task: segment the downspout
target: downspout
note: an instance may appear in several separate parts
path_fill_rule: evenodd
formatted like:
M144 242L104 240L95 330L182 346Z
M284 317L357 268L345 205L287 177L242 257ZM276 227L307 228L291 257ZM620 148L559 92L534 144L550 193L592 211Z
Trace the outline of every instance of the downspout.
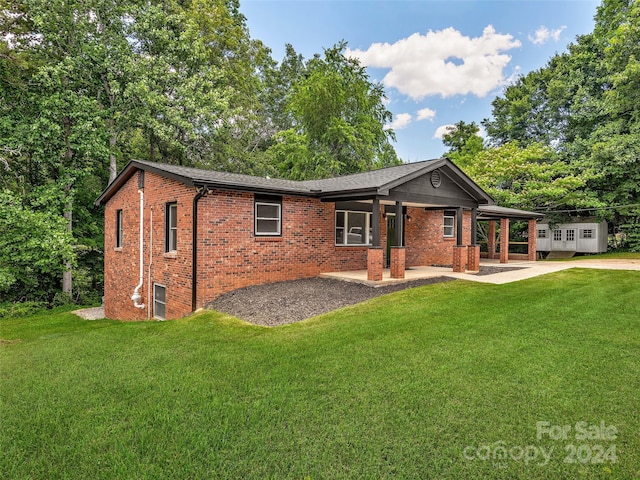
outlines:
M198 219L198 201L209 192L208 187L205 186L197 188L197 192L193 199L192 216L192 312L196 310L197 302L197 241Z
M148 295L149 303L147 307L147 318L150 319L151 317L151 279L153 259L153 207L150 207L150 229L149 252L148 279Z
M138 192L140 196L140 204L139 249L139 284L136 286L131 299L134 303L134 307L137 308L144 309L146 304L140 303L142 299L139 291L143 284L144 278L143 251L144 241L143 237L144 231L144 193L142 189L139 189Z

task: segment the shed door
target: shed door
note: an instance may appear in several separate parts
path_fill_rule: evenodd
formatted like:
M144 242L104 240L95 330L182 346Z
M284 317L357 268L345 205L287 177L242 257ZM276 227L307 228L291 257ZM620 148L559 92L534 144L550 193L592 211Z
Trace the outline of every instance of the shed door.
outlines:
M576 229L557 229L552 232L552 251L576 251Z

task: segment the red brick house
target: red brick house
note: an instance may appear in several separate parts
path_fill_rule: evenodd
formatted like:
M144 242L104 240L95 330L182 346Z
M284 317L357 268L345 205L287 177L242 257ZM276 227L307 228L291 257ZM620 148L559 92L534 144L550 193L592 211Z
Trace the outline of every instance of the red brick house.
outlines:
M452 265L456 271L478 270L480 253L474 239L479 208L494 203L486 193L448 159L436 159L351 175L314 181L295 181L264 178L132 160L95 202L105 206L105 313L108 318L130 320L151 318L172 319L184 316L224 293L244 286L311 277L327 272L367 269L370 281L381 280L383 267L390 265L392 277L403 278L406 265Z

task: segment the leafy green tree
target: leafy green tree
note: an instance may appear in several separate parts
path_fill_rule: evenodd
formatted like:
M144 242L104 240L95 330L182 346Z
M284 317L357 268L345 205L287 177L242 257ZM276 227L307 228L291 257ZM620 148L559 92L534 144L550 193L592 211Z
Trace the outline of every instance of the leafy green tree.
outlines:
M36 300L49 302L53 300L54 292L58 290L59 279L68 264L75 265L75 255L72 245L73 241L67 227L67 223L63 216L53 210L52 205L61 205L60 200L64 201L63 188L54 187L41 191L40 205L24 205L18 196L7 190L0 190L0 295L3 300L12 301Z
M345 57L346 42L342 42L324 52L324 57L317 55L305 64L305 75L294 83L286 106L293 119L293 127L277 136L276 143L268 152L281 175L296 179L310 179L369 170L400 163L389 143L394 137L393 131L383 128L393 117L384 104L384 91L382 86L371 82L365 70L356 59Z

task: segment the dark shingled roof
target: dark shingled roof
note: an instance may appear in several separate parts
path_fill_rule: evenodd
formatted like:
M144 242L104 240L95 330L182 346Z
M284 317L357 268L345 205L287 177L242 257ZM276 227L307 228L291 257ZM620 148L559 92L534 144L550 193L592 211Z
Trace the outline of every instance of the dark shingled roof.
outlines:
M298 181L261 177L193 168L138 160L131 161L118 176L105 190L96 201L97 205L104 204L138 169L147 170L183 183L189 186L202 186L228 188L265 193L285 193L320 197L331 194L362 192L368 194L388 194L388 190L400 184L443 166L474 190L477 197L485 202L492 202L491 198L448 159L440 158L396 166L360 173L318 180Z

